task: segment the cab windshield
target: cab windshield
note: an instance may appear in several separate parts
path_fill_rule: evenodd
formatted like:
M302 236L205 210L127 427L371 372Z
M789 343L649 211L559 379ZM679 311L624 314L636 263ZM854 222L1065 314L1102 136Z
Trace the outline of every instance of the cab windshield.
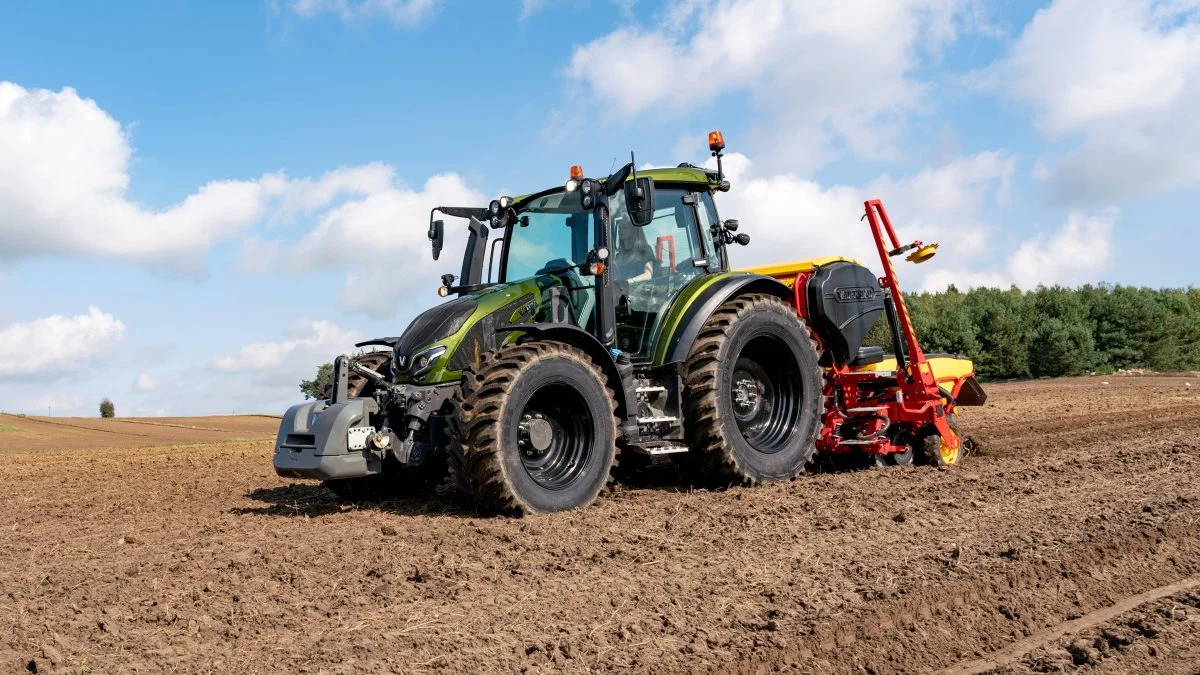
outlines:
M506 244L505 268L501 280L512 281L560 271L583 263L594 246L595 221L592 211L582 209L578 194L561 191L533 199L519 210L517 223L511 227Z

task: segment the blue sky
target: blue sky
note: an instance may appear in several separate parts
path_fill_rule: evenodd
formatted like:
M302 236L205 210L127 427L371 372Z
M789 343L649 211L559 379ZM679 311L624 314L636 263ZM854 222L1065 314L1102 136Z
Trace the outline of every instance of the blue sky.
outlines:
M559 183L573 163L599 176L636 149L640 163L705 162L704 134L715 127L726 133L734 188L717 205L755 239L734 261L744 264L839 253L868 258L871 244L857 220L863 199L881 197L905 236L941 241L942 254L920 269L904 269L906 287L1115 283L1157 286L1194 285L1197 219L1186 207L1200 191L1200 1L1136 0L984 3L978 0L899 0L891 3L764 0L496 0L277 0L199 3L150 0L125 3L6 3L0 10L0 410L91 415L101 396L112 396L121 415L279 411L298 396L294 383L358 338L397 334L416 312L433 302L438 273L456 270L454 243L436 266L429 258L423 227L435 202L474 203Z

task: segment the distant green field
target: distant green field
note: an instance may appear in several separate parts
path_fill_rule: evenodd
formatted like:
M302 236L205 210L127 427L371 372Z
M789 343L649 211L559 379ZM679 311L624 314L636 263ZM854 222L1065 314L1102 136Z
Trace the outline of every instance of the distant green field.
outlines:
M17 427L6 425L0 424L0 432L6 432L17 431Z

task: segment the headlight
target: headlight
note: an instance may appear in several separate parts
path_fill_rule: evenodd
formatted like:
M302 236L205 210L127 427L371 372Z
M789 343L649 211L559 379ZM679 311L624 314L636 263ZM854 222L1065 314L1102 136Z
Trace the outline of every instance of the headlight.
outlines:
M447 347L439 345L422 351L413 356L411 360L410 373L410 377L419 377L429 370L437 360L440 357L447 351Z

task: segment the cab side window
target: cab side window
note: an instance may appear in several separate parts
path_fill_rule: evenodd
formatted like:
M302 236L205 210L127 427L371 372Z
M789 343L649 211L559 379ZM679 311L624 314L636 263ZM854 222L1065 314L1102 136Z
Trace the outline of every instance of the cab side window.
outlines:
M705 191L704 192L694 193L697 199L696 209L699 219L700 233L708 259L710 271L720 271L725 269L724 251L717 248L714 237L714 230L718 224L719 220L711 192Z
M636 227L629 222L622 204L614 208L613 267L617 312L617 334L619 348L636 356L649 357L649 340L661 316L680 288L706 272L707 250L697 217L697 200L689 190L660 187L656 191L656 208L652 221L644 227Z

